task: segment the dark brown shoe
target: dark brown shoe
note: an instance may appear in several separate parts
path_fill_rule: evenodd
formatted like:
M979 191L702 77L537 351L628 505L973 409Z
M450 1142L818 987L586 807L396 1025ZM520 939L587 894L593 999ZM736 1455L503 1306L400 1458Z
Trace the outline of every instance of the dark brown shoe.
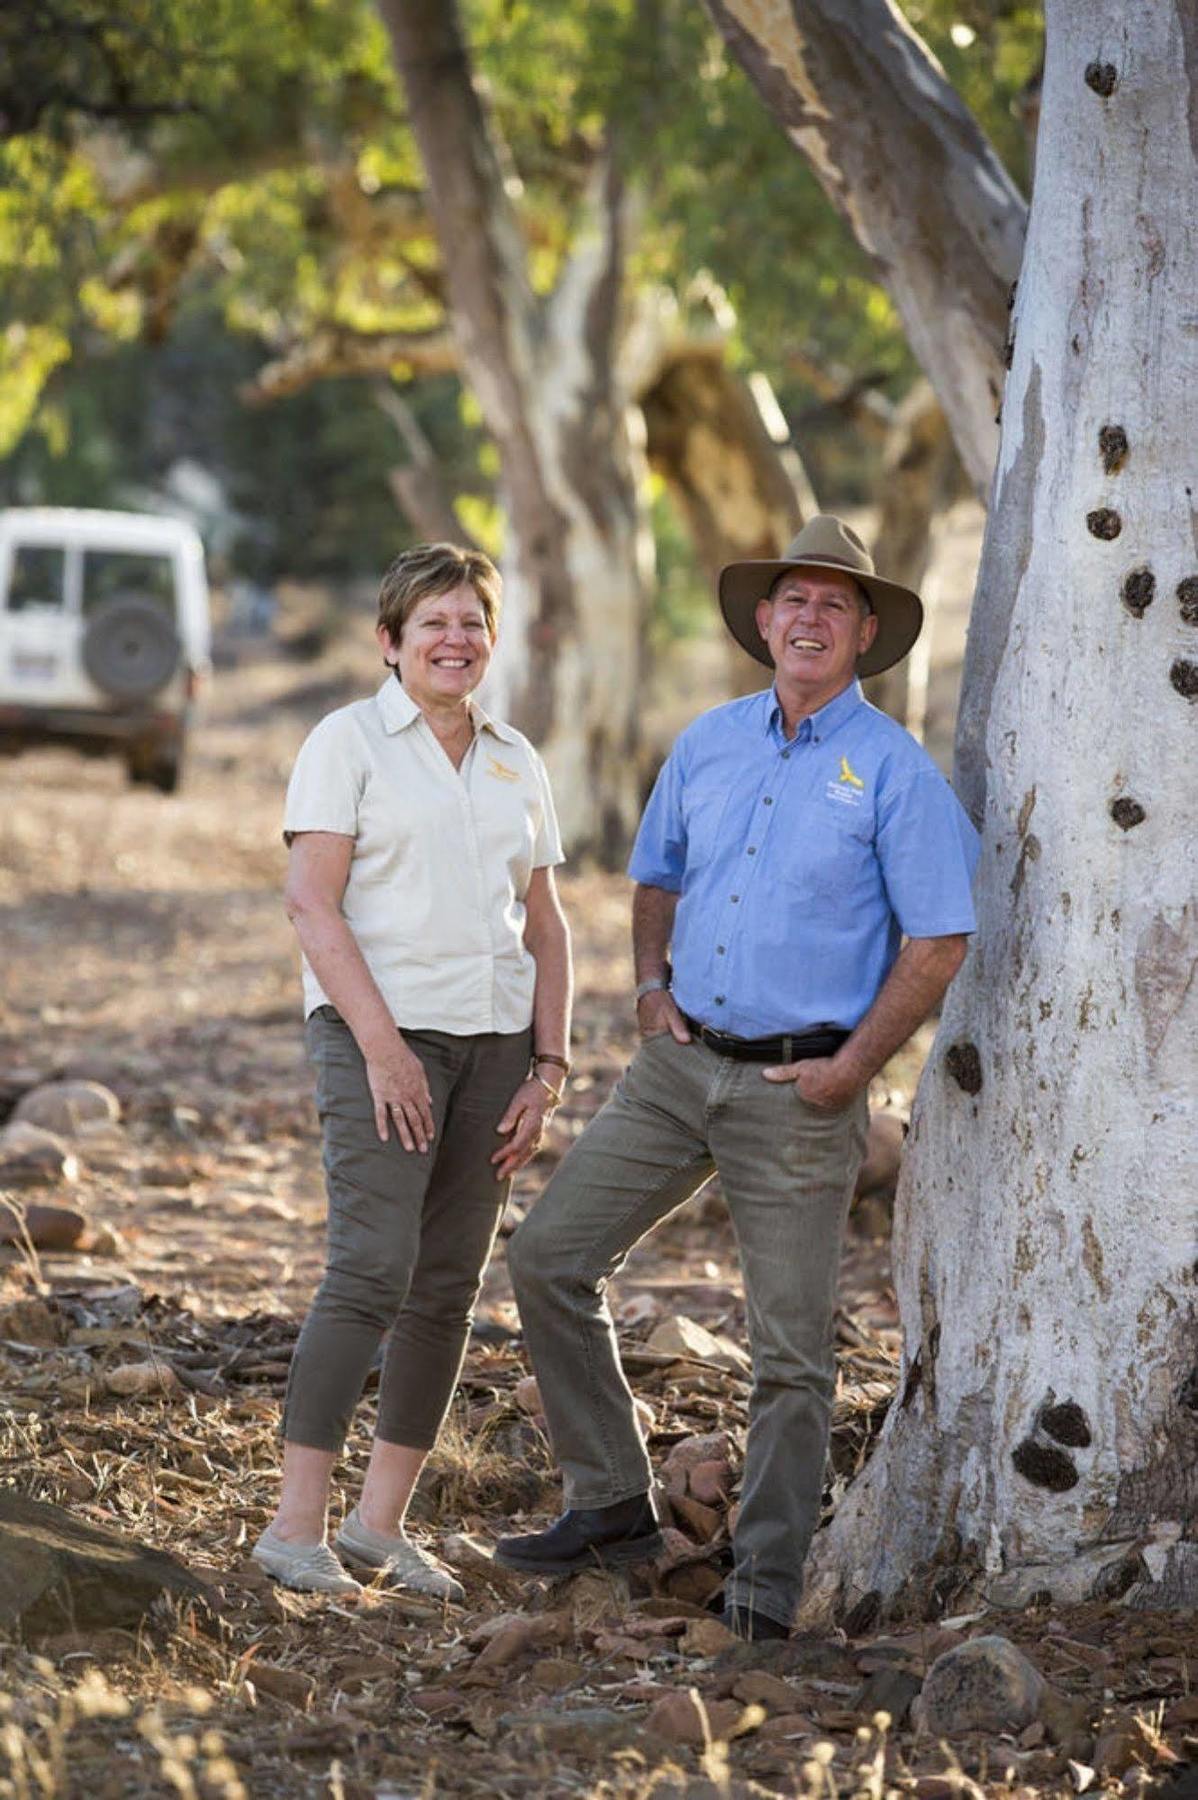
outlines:
M790 1634L789 1626L773 1617L751 1607L730 1603L725 1606L722 1615L724 1625L739 1638L752 1642L788 1640Z
M654 1560L664 1548L658 1521L649 1495L641 1495L598 1509L567 1510L552 1526L539 1533L499 1539L493 1558L501 1566L535 1575L564 1575L599 1566L620 1567Z

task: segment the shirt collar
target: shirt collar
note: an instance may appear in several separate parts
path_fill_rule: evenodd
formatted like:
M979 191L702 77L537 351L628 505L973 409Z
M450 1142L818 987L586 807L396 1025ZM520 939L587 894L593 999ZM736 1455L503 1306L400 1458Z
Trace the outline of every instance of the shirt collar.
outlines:
M396 675L392 673L383 682L375 696L382 716L384 728L389 735L397 733L411 725L421 717L420 710L409 696Z
M485 730L502 742L515 745L520 738L513 728L498 720L493 719L475 700L471 699L470 704L471 714L477 733Z
M384 680L375 697L382 716L385 731L390 735L400 732L422 717L421 711L394 673ZM477 702L472 699L469 703L471 718L476 734L485 730L502 742L513 744L518 743L518 735L511 727L491 718Z
M796 735L808 736L817 743L829 735L850 717L865 701L860 681L854 678L846 688L802 722ZM767 731L781 731L781 709L775 686L765 691L765 722Z

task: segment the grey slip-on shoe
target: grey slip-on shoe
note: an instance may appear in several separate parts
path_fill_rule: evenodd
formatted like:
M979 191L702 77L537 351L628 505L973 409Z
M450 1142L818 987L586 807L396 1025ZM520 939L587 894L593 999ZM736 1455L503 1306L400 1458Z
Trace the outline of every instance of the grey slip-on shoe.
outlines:
M269 1526L251 1550L251 1560L282 1585L296 1590L348 1595L362 1593L362 1585L345 1571L327 1542L299 1543L279 1538Z
M464 1601L465 1593L461 1583L433 1557L404 1534L394 1535L378 1532L362 1524L356 1506L344 1521L334 1541L336 1550L348 1563L385 1574L387 1585L458 1604Z

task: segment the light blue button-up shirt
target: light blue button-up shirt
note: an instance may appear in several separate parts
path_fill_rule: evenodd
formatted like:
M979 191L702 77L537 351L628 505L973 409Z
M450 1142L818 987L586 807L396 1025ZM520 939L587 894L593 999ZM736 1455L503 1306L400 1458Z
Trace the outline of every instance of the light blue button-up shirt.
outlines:
M855 681L786 738L773 688L704 713L680 735L660 773L639 828L628 870L636 882L679 893L671 950L674 996L681 1010L707 1025L745 1037L766 1037L827 1023L851 1030L869 1009L898 953L902 938L970 933L976 926L970 888L978 853L978 836L940 770L904 728L866 702Z

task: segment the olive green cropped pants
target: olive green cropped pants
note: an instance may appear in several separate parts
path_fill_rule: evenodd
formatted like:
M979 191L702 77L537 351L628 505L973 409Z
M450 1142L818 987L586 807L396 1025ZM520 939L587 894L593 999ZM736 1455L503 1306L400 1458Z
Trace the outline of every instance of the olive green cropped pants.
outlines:
M378 1138L364 1060L351 1031L332 1007L320 1007L308 1018L305 1037L315 1070L328 1196L328 1255L325 1275L301 1332L291 1367L283 1420L283 1437L294 1444L339 1451L381 1339L389 1333L379 1392L377 1436L390 1443L428 1449L435 1442L460 1370L483 1272L511 1184L497 1180L490 1158L503 1142L495 1128L529 1067L530 1032L460 1036L431 1031L403 1031L404 1040L423 1063L430 1087L436 1134L427 1153L404 1151L393 1128L386 1144Z

